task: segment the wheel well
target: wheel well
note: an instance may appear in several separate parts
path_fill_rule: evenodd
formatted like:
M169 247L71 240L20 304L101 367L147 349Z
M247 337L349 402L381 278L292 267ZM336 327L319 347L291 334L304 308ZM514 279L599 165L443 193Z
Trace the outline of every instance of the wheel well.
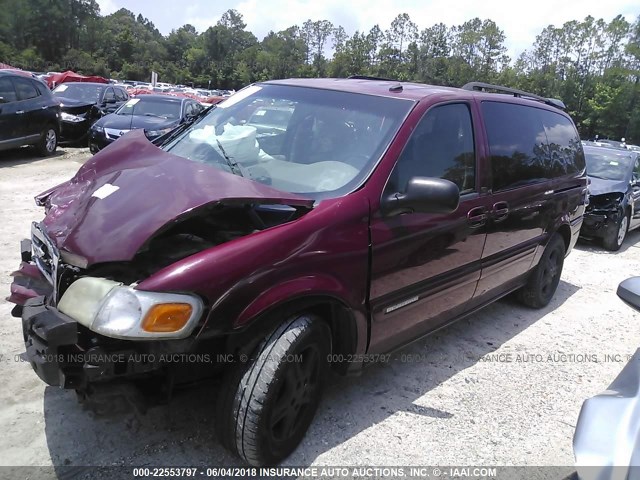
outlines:
M571 230L569 226L565 224L564 224L559 227L557 232L560 234L564 242L565 246L565 250L566 252L569 248L571 240Z
M294 299L269 310L253 320L248 328L237 334L230 335L226 350L231 353L240 352L249 354L253 352L264 337L286 319L303 312L314 314L329 325L331 333L331 354L337 354L337 358L347 358L356 351L357 339L357 326L355 318L350 309L343 303L335 298L326 296L312 296ZM344 362L331 362L331 368L340 374L345 374L349 362Z

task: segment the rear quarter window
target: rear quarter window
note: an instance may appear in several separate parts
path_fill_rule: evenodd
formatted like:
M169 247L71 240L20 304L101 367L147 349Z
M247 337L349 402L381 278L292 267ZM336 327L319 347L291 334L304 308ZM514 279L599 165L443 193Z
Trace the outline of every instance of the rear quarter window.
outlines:
M560 114L545 110L539 109L539 113L541 117L544 126L548 144L549 168L551 176L556 177L580 172L584 170L586 164L581 142L573 122L566 117Z
M0 104L5 103L13 102L17 101L17 96L11 78L7 77L0 77Z
M40 94L36 89L35 85L30 80L21 78L15 78L13 79L17 95L19 100L26 100L34 98L39 96Z
M486 127L491 157L491 166L494 191L506 190L582 171L585 164L584 156L578 134L572 122L565 116L543 109L516 104L486 101L481 104Z

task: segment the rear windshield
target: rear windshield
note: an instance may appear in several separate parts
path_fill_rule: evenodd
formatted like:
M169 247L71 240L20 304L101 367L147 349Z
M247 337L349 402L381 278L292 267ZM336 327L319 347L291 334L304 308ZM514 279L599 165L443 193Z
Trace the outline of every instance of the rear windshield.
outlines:
M89 103L97 103L100 99L102 93L106 87L89 84L61 84L53 90L53 95L57 97L62 97L82 101Z
M408 100L312 88L265 84L247 87L220 104L201 120L193 125L178 137L162 147L168 151L193 161L205 163L287 192L302 194L317 199L342 196L360 185L374 168L415 103Z
M636 154L623 151L617 151L599 147L590 147L585 149L585 153L587 165L587 174L591 177L608 180L623 181L629 179L631 176L632 167L636 158Z
M118 115L138 115L156 117L170 119L176 119L180 118L181 110L181 102L170 99L153 99L141 97L142 98L135 98L130 100L121 107L115 113Z

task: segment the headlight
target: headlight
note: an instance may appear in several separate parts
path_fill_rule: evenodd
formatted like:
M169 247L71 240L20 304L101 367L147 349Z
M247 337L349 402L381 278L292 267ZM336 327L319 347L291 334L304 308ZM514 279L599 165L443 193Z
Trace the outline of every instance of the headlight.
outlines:
M85 120L84 117L79 116L70 114L62 111L61 115L61 119L68 122L77 123Z
M102 133L104 132L104 128L103 127L96 124L94 124L91 129L96 133Z
M104 278L84 277L71 284L58 303L59 310L96 333L115 338L148 340L185 338L191 334L202 314L204 308L201 299L192 295L141 291Z
M165 134L169 132L174 128L176 127L170 127L165 129L157 130L150 130L146 131L147 136L150 137L157 137Z

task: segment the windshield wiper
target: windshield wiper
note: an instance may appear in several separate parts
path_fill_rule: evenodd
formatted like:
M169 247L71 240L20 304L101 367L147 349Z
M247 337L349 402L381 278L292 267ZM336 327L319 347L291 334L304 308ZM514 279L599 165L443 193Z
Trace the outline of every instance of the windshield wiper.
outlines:
M168 117L160 115L151 113L146 113L143 115L148 116L150 116L158 118L165 118L165 119Z
M211 105L192 117L192 121L184 123L162 136L158 137L151 142L158 146L165 144L172 140L186 129L194 124L195 120L200 118L205 114L216 108L216 105Z
M237 163L232 161L232 160L226 153L221 143L217 138L216 140L217 144L222 154L222 155L233 173L242 177L244 176L241 171L240 168Z

